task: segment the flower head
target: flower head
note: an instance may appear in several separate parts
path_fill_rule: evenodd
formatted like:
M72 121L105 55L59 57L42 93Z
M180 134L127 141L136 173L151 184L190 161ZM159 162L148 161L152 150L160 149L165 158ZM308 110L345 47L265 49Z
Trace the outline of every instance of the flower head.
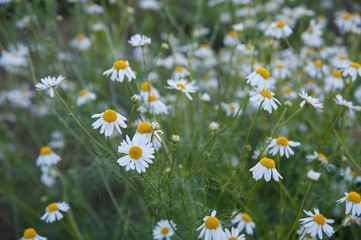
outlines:
M247 235L253 235L253 229L255 228L255 224L252 220L251 216L248 214L244 212L245 213L240 213L235 216L234 219L231 220L232 224L237 224L237 230L238 228L241 233L245 228ZM234 214L235 214L235 212L231 213Z
M44 90L49 89L49 93L52 98L54 95L54 90L53 88L61 83L64 79L64 77L60 75L57 78L49 76L41 79L41 83L38 83L34 86L38 89L35 90Z
M281 157L284 155L288 158L291 156L289 155L294 155L294 151L290 148L293 147L297 147L301 145L301 143L289 140L285 137L282 136L277 138L272 139L268 147L267 148L271 150L268 152L274 156L279 152Z
M145 36L146 35L134 34L136 35L131 36L130 40L127 42L130 44L134 47L145 46L149 44L151 44L151 40L150 38Z
M323 233L324 231L327 235L329 237L333 235L334 231L333 227L330 226L329 223L334 223L334 220L325 218L322 214L320 214L319 210L315 208L313 213L310 211L303 210L310 217L304 218L299 220L306 229L307 230L305 230L307 234L310 233L312 237L315 237L317 234L320 239L324 238L323 237Z
M321 112L323 111L323 105L319 100L318 98L314 98L314 97L308 95L308 93L303 90L302 91L299 95L303 100L300 105L300 107L304 107L304 106L306 103L312 106L317 110Z
M353 191L349 192L350 193L345 192L345 197L342 198L337 201L337 203L341 203L346 202L346 209L345 214L349 214L350 213L354 216L360 216L361 212L361 197L359 193Z
M61 160L61 157L55 153L53 151L50 147L46 146L45 146L40 149L40 154L37 159L36 161L36 165L39 166L49 166L53 165L57 163Z
M77 106L80 106L88 102L89 101L94 100L96 98L96 94L86 89L84 89L80 91L79 90L77 102Z
M270 74L265 68L261 67L260 67L256 69L256 70L246 77L247 81L247 83L251 85L252 86L259 88L261 90L268 90L269 88L269 82Z
M256 88L250 91L250 102L254 102L259 105L262 104L262 108L270 113L272 113L272 109L274 110L278 109L278 108L277 104L281 105L281 103L277 99L273 97L274 93L272 93L266 90L262 90L258 88Z
M160 220L157 224L153 231L153 238L159 240L163 240L161 239L166 238L166 240L169 240L174 234L174 229L178 229L176 228L176 224L171 220L170 221L166 220Z
M45 237L41 237L43 236L38 235L34 228L28 228L26 229L25 230L23 236L20 240L47 240L47 238Z
M183 79L175 80L169 79L168 81L167 79L168 86L165 88L174 89L175 89L184 93L186 93L185 94L189 100L193 100L192 95L191 97L190 93L194 93L198 89L195 85L195 82L188 82L187 80Z
M231 231L230 231L227 229L225 229L225 240L245 240L245 234L241 234L240 236L239 232L240 234L240 230L237 228L232 227Z
M47 223L51 223L57 220L61 220L63 218L63 214L60 212L66 212L69 210L69 206L67 203L63 202L59 202L55 203L56 202L49 204L45 210L45 212L43 216L42 215L41 220L45 221Z
M283 179L284 178L280 175L275 167L275 161L271 159L267 158L262 158L254 167L249 170L249 171L253 173L253 177L256 181L264 177L266 182L270 181L272 175L275 181L279 181L279 178Z
M198 239L203 237L204 236L205 236L205 240L214 240L223 239L224 237L224 233L222 229L222 227L217 217L215 217L216 213L216 210L213 210L211 214L211 216L207 216L203 218L204 223L197 229L197 231L201 230L200 235L199 233Z
M108 76L111 75L111 80L115 80L121 82L123 82L124 78L124 76L128 76L127 77L130 82L131 80L136 78L135 74L134 73L130 67L128 61L119 60L119 61L114 62L114 64L112 68L103 72L103 76L104 75Z
M101 134L105 133L105 136L111 136L115 127L120 134L121 134L121 132L120 127L124 128L128 127L124 121L128 120L125 117L111 109L109 109L101 113L92 115L92 118L100 118L92 124L93 128L93 129L97 129L101 126L100 132Z

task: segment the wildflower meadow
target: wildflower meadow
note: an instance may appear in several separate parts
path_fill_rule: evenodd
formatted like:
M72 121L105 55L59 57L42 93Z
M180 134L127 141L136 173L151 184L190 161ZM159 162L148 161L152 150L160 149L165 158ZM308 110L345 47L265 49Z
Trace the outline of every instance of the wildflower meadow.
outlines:
M41 240L52 239L101 240L197 240L252 240L361 239L361 13L361 2L354 0L323 0L313 1L291 0L129 0L0 0L0 239Z

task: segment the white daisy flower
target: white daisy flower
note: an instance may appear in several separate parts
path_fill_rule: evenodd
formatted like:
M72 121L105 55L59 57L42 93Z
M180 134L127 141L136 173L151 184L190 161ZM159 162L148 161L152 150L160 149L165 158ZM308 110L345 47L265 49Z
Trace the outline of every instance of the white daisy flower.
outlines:
M232 47L238 44L237 32L235 31L231 31L230 33L225 36L224 41L224 45L227 46Z
M136 35L131 36L130 40L127 42L130 44L134 47L145 46L149 44L151 44L151 40L150 38L145 36L146 35L134 34Z
M350 62L349 65L344 67L343 72L343 76L351 76L353 82L354 81L355 81L357 77L357 75L361 76L361 64L360 64L356 62Z
M91 45L91 40L83 34L77 34L71 41L70 43L71 47L72 47L79 50L83 51L89 49Z
M345 85L342 77L342 73L340 71L334 70L330 75L326 76L325 81L324 89L328 92L332 90L343 89Z
M198 239L203 237L204 235L204 240L220 240L224 238L224 233L222 229L222 227L219 221L215 216L216 214L216 210L213 210L211 214L211 216L207 216L203 218L204 223L197 229L197 231L201 230L200 235L199 233Z
M256 226L249 214L245 213L238 213L231 221L232 224L237 224L237 230L238 228L241 233L245 228L247 235L253 235L253 230L255 227ZM234 215L235 213L236 212L231 213Z
M274 156L275 155L279 152L281 157L284 155L288 158L291 156L289 155L294 155L294 151L290 148L293 147L297 147L301 145L301 143L293 141L288 140L286 137L280 137L272 139L267 149L271 149L268 152Z
M346 209L345 213L346 215L350 213L354 216L360 216L361 212L361 198L359 193L352 191L348 193L346 191L345 193L345 197L342 198L338 200L337 201L338 204L345 202L346 202Z
M166 240L170 240L170 236L171 237L175 234L174 229L177 230L176 225L171 219L170 221L166 220L159 220L161 221L157 222L157 226L154 228L153 233L153 239L161 240L165 238Z
M145 102L138 108L138 111L142 113L145 113L149 111L150 114L156 114L154 115L164 114L168 114L167 106L161 101L158 99L157 95L153 94L151 95L149 95Z
M292 100L296 98L297 98L298 94L297 96L297 93L290 88L288 87L284 87L283 86L282 91L284 98L289 99L287 100Z
M350 226L354 224L358 224L356 225L361 226L361 218L359 217L353 216L351 215L347 217L343 225L344 226Z
M80 106L88 102L89 101L96 99L96 94L87 90L88 89L84 89L80 91L79 90L77 101L77 106Z
M225 112L226 110L226 116L235 116L240 106L238 103L234 102L233 102L229 104L223 102L221 103L221 107Z
M312 106L317 110L321 112L322 112L323 105L318 98L313 98L313 97L308 95L308 93L303 90L302 91L299 95L303 100L300 105L301 108L304 107L304 106L306 103Z
M269 28L265 31L265 35L274 37L278 39L285 37L287 37L291 35L293 31L292 30L286 23L285 21L277 21L279 22L274 22L270 24Z
M167 82L169 86L166 87L166 88L179 90L180 91L184 93L186 93L185 94L189 100L193 100L192 95L191 97L190 93L194 93L199 88L195 86L195 82L188 82L187 80L183 79L176 80L168 79Z
M60 156L53 152L51 148L47 146L45 146L40 149L40 154L36 161L36 166L50 166L56 164L61 160Z
M249 55L253 54L254 50L254 47L250 45L246 44L238 44L236 48L236 50L245 55Z
M361 182L361 176L358 175L357 172L352 170L350 166L348 166L344 169L341 169L341 171L340 175L345 178L346 181L350 182L354 181L356 184Z
M273 177L273 179L278 182L280 177L282 179L284 178L280 175L275 167L275 161L271 159L267 158L262 158L254 167L249 170L249 171L253 173L253 177L256 181L263 178L264 177L266 182L270 181L271 177L272 175Z
M299 226L301 227L297 230L296 234L297 233L299 236L300 234L299 239L308 240L318 240L317 237L312 237L310 233L306 233L306 231L304 230L306 230L304 226Z
M114 64L112 68L103 72L103 76L104 75L108 76L111 75L111 80L115 80L121 82L123 82L124 78L124 76L128 76L127 77L130 82L131 80L136 78L135 74L134 73L130 67L128 61L119 60L119 61L114 62Z
M313 154L306 155L306 157L309 161L316 160L316 159L320 161L324 164L328 164L328 158L325 154L321 153L319 153L316 151L314 151Z
M66 212L69 210L69 206L67 203L63 202L58 202L56 203L52 203L48 205L43 216L42 215L41 220L45 221L47 223L51 223L57 220L61 220L63 218L63 214L59 211Z
M199 84L200 88L205 89L217 89L218 87L218 81L217 77L213 74L211 74L203 77L199 82Z
M40 178L41 182L46 186L48 187L52 186L55 182L55 177L56 179L57 174L56 170L51 166L49 166L43 165L45 166L41 166L41 170L42 174Z
M151 95L156 95L158 97L160 96L158 90L154 88L150 82L146 81L141 84L140 95L142 97L143 101L147 101L148 97Z
M84 4L84 11L88 14L102 14L103 12L104 11L102 6L98 4L92 2L88 2L90 3Z
M180 79L185 78L190 75L190 73L186 68L182 66L178 66L173 73L173 78L176 79Z
M161 2L160 2L156 0L141 0L139 4L140 8L145 9L147 9L155 11L159 10L161 6Z
M315 208L313 213L310 211L303 210L310 217L304 218L299 220L306 229L305 231L307 235L309 232L313 238L317 235L321 240L323 237L323 232L325 232L329 238L333 235L334 231L333 227L330 226L329 223L334 223L334 220L325 218L322 214L320 214L319 210Z
M308 62L304 69L304 73L305 72L309 75L314 78L318 78L320 79L324 77L324 75L325 75L329 74L329 70L326 64L325 66L320 60L315 60L312 62Z
M306 31L301 34L301 37L305 45L312 47L321 47L323 43L322 34L323 34L322 27L319 23L318 25L317 23L313 18L310 22L310 24Z
M28 51L26 47L22 45L18 45L18 46L11 45L9 48L9 52L5 50L1 51L0 62L0 66L2 66L7 70L11 71L12 72L16 72L19 67L27 67L28 63L27 54L28 56Z
M291 76L291 72L287 69L283 63L277 63L274 68L272 72L273 76L276 78L284 79L290 76Z
M213 56L213 51L208 44L203 44L197 49L196 49L194 53L196 57L203 58L209 58Z
M151 142L155 139L153 138L157 138L160 143L161 141L159 134L163 134L164 133L160 130L153 130L152 126L151 128L151 123L147 122L142 122L138 124L137 129L135 135L139 135L144 138Z
M146 172L146 168L150 167L148 163L153 163L152 159L154 158L154 150L153 146L151 142L145 138L139 135L135 135L131 141L127 134L126 140L123 140L121 144L118 148L118 152L126 154L127 155L118 159L117 162L120 166L126 166L126 171L137 169L135 170L139 173Z
M318 181L320 177L321 173L320 172L316 172L311 169L311 171L310 169L307 173L307 177L312 181Z
M93 129L97 129L101 126L100 132L101 134L105 133L105 136L111 136L115 127L120 134L122 134L120 127L124 128L128 127L124 121L128 120L125 117L111 109L109 109L101 113L92 115L92 118L100 118L92 124Z
M255 102L259 107L259 104L262 104L262 108L270 113L272 113L272 109L276 110L279 108L278 107L276 103L278 103L280 106L281 104L277 99L272 96L275 94L268 91L259 89L260 88L255 88L250 91L250 102Z
M37 91L38 90L44 90L49 89L49 93L52 98L54 96L54 92L53 88L61 83L64 79L64 77L60 75L57 78L48 76L49 77L41 78L41 83L37 83L35 86Z
M230 231L227 229L225 229L225 240L245 240L245 234L241 234L240 236L239 232L240 234L240 230L237 228L232 227L231 231Z
M350 101L345 100L341 94L339 94L335 96L334 101L337 105L343 106L351 110L354 108L352 107L354 107L352 102Z
M262 90L268 90L269 88L269 80L270 74L265 68L261 67L260 67L256 69L256 70L246 77L247 81L247 84L250 84L251 86L260 88Z
M43 236L38 235L34 228L28 228L26 229L25 230L23 236L20 240L47 240L47 238L45 237L41 237Z
M342 14L341 14L335 18L335 22L337 26L340 30L342 32L348 32L352 30L353 28L353 24L351 16L351 14L346 12Z

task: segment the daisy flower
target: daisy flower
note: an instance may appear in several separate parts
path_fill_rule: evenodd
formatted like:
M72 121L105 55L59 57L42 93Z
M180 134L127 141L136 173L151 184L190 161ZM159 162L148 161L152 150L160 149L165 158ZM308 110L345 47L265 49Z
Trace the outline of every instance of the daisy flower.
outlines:
M16 48L13 44L9 47L9 51L5 50L1 51L0 62L0 66L3 66L5 69L13 72L17 70L17 68L22 67L27 67L28 63L27 54L28 56L28 51L26 47L22 45L18 45Z
M298 96L296 92L294 92L291 88L287 87L283 87L282 90L283 96L287 99L293 100L294 99L298 97L296 96Z
M199 233L198 239L204 237L205 240L220 240L224 238L224 233L222 229L222 227L219 221L215 216L216 214L216 210L213 210L211 214L211 216L207 216L203 218L204 223L197 229L197 231L201 230L200 235Z
M237 224L237 230L238 228L241 233L245 228L247 235L253 235L253 229L255 228L255 224L249 214L245 213L240 213L234 217L231 221L232 224ZM234 214L235 214L235 212L231 213Z
M310 24L306 31L301 34L301 37L305 45L312 47L321 47L323 43L322 34L323 34L322 27L319 23L318 25L314 19L313 18L310 22Z
M357 75L361 76L361 64L356 62L350 62L349 65L344 67L343 72L343 76L351 76L353 82L354 81L355 81L357 77Z
M354 179L355 183L360 183L361 181L361 176L357 176L359 175L355 172L357 171L353 171L350 166L348 166L344 169L342 169L340 175L345 178L346 181L351 182L352 182Z
M155 11L159 10L161 6L161 2L160 2L156 0L141 0L139 4L140 8L145 9L147 9Z
M77 102L77 106L80 106L84 104L89 101L96 99L96 94L87 90L88 89L84 89L80 91L79 90Z
M301 145L301 143L293 141L288 140L286 137L281 137L283 136L276 138L272 139L268 147L266 148L270 149L269 151L270 155L271 153L273 156L276 155L279 151L281 158L284 154L288 159L290 155L294 155L294 151L290 148L293 147L297 147Z
M320 163L327 164L328 162L328 158L325 154L321 153L319 153L316 151L314 151L313 154L306 155L306 158L309 160L313 160L317 159L318 160L322 162Z
M127 77L130 82L131 80L136 78L135 74L134 73L130 67L128 61L119 60L119 61L114 62L114 64L112 68L103 72L103 76L104 75L108 76L111 75L111 80L115 80L121 82L123 82L124 78L124 76L128 76Z
M291 75L291 72L287 69L283 63L279 63L275 65L275 68L274 68L272 73L275 78L285 79L287 77Z
M310 169L307 173L307 177L312 181L318 181L320 177L321 173L320 172L316 172L311 169L311 171Z
M77 34L71 41L70 43L71 47L72 47L79 50L83 51L89 49L91 45L91 40L83 34Z
M302 91L299 95L303 100L300 105L301 108L304 107L304 106L306 103L312 106L317 110L321 112L322 112L323 105L318 98L314 98L314 97L308 95L308 93L303 90Z
M202 78L199 83L200 88L205 89L214 89L218 88L218 81L217 77L213 74L209 75L207 75Z
M250 102L254 102L259 105L260 104L262 104L262 108L270 113L272 113L272 109L274 109L274 110L278 109L277 102L280 106L281 104L277 99L273 97L274 93L272 93L266 90L262 90L258 88L256 88L250 91Z
M26 229L25 230L23 236L20 240L47 240L47 238L45 237L41 237L43 236L38 235L34 228L28 228Z
M97 129L101 126L100 132L101 134L105 133L105 136L109 136L113 134L114 126L121 135L121 132L120 127L124 128L128 127L124 121L128 120L125 117L111 109L109 109L101 113L92 115L92 118L100 118L92 124L93 129Z
M152 124L148 122L142 122L138 124L137 129L135 134L140 136L152 142L155 139L153 138L157 138L158 141L161 142L161 139L159 135L164 133L160 130L155 130L152 128Z
M138 108L138 111L142 113L145 113L149 111L150 114L156 114L154 115L164 114L168 114L167 106L161 101L158 99L157 95L153 94L149 95L143 105Z
M343 32L348 32L352 30L353 26L352 17L351 19L351 14L346 12L346 13L341 14L335 18L335 23L339 29Z
M335 96L334 101L337 105L343 106L351 110L354 107L352 102L350 101L345 100L341 94L339 94Z
M361 226L361 218L359 217L353 216L351 215L347 217L343 225L344 226L350 226L354 224L356 224L360 226Z
M194 53L196 57L203 58L208 58L213 56L213 52L211 48L210 48L208 44L203 44L197 49L196 49Z
M185 78L190 75L190 73L186 68L182 66L178 66L173 73L173 77L174 79L178 79Z
M343 89L345 85L342 77L342 73L340 71L334 70L330 75L326 76L325 81L324 89L328 92L332 90Z
M273 179L278 182L280 177L282 179L284 178L280 175L275 167L275 161L271 159L267 158L262 158L254 167L249 170L249 171L253 173L253 177L256 181L263 178L264 177L266 182L270 181L271 177L272 175L273 177Z
M230 231L227 229L225 229L225 240L245 240L245 234L241 234L241 235L239 234L240 230L237 228L232 227L231 231Z
M61 83L64 79L64 77L60 75L57 78L48 76L49 77L41 78L41 83L37 83L35 86L37 91L38 90L44 90L49 89L49 93L52 98L54 95L54 90L53 88Z
M171 237L175 234L173 229L177 230L176 225L171 219L170 221L166 220L160 220L157 224L157 225L153 231L153 239L161 240L165 238L166 240L170 240L170 236Z
M312 62L308 62L304 69L304 73L305 72L309 75L314 78L323 78L323 76L329 73L329 70L327 66L323 64L320 60L315 60Z
M84 4L84 11L88 14L102 14L103 12L103 7L101 5L93 3L94 2L90 2L86 4Z
M185 94L189 100L193 100L192 96L188 93L194 93L198 89L195 85L195 82L188 82L187 80L183 79L176 80L168 79L167 82L169 86L166 87L166 88L179 90L180 91L184 93L186 93Z
M131 36L130 40L127 42L130 44L134 47L145 46L149 44L151 44L151 40L150 38L145 36L146 35L134 34L136 35Z
M226 110L226 115L229 116L235 116L235 115L237 112L240 106L238 103L234 102L229 104L223 102L221 103L221 107L225 112Z
M50 166L57 163L61 160L60 156L53 152L51 148L47 146L45 146L40 149L40 154L36 161L36 166Z
M42 215L41 220L45 221L47 223L51 223L57 220L61 220L63 218L63 214L59 211L66 212L69 210L69 206L67 203L63 202L58 202L56 203L52 203L48 205L43 216Z
M126 171L129 171L129 169L135 170L139 173L145 172L148 167L148 163L153 163L152 159L154 158L154 149L151 142L145 138L144 138L139 135L135 135L131 141L128 135L127 135L125 140L122 141L121 146L118 147L118 152L126 154L127 155L118 159L117 162L120 166L126 166Z
M292 30L286 23L285 21L277 21L279 22L274 22L270 24L269 28L265 31L265 35L274 37L278 39L285 37L287 37L291 35L293 31Z
M260 67L256 69L256 70L246 77L247 81L247 84L249 84L252 86L260 88L262 91L263 89L268 90L269 88L269 80L270 74L265 68L261 67Z
M317 238L316 237L312 237L310 233L306 233L306 231L304 230L306 230L304 226L300 226L300 227L297 231L296 233L301 236L299 238L299 239L308 240L317 240Z
M155 95L159 97L159 93L157 89L155 89L149 81L146 81L141 84L140 95L145 102L146 100L151 95Z
M231 31L230 33L225 36L224 41L224 45L227 46L231 47L237 45L238 42L237 33L236 31Z
M353 191L349 192L350 193L345 192L345 197L342 198L338 200L337 201L338 204L345 202L346 202L346 209L345 213L346 215L350 213L354 216L360 216L361 212L361 198L359 193Z
M325 232L329 238L333 235L334 231L333 227L330 226L329 223L334 223L334 220L325 218L322 214L320 214L319 210L315 208L313 213L310 211L303 210L310 217L304 218L299 220L306 229L305 231L307 235L309 232L313 238L317 235L321 240L323 237L323 232Z

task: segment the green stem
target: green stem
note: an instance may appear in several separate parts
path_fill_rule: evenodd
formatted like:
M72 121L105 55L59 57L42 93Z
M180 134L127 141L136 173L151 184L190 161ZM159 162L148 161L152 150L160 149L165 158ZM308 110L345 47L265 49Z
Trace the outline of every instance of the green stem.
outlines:
M129 100L132 105L132 107L134 107L134 103L132 102L130 94L125 81L123 81L123 85ZM140 119L143 121L142 117L141 116L135 107L134 109Z
M165 165L166 161L168 160L169 156L172 151L172 150L175 145L174 143L173 143L168 153L167 154L162 166L161 170L159 174L158 183L158 191L160 195L160 188L161 178Z

